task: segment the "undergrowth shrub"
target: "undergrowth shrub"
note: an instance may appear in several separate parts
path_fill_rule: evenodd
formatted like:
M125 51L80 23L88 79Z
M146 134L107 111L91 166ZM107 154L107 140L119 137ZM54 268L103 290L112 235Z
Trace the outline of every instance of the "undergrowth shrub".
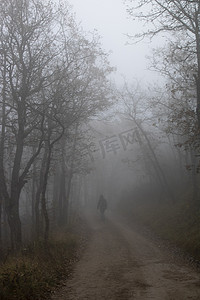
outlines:
M9 257L6 262L0 266L0 300L31 300L44 299L52 289L56 287L62 279L66 277L70 271L71 267L71 262L75 257L75 250L77 245L77 241L75 237L71 235L58 235L53 236L47 244L40 242L35 243L24 248L21 253L14 257Z
M200 260L200 210L195 208L191 200L192 196L189 192L182 192L176 198L174 203L162 198L151 197L151 193L142 197L142 193L139 193L140 197L137 195L130 195L119 202L118 210L128 218L148 227L160 237L171 242L193 256L195 259Z

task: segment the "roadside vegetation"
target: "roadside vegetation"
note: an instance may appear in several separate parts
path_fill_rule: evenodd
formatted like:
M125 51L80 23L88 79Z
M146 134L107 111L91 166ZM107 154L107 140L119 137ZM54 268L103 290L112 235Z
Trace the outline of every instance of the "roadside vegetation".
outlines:
M81 187L82 178L91 171L91 166L87 153L87 148L92 143L87 127L90 119L96 117L110 106L112 102L110 82L108 78L112 71L108 59L108 54L101 49L100 39L97 33L87 33L77 24L71 7L66 1L32 0L2 0L0 6L0 134L0 250L9 247L14 251L18 252L26 241L28 237L33 242L41 239L47 243L52 231L52 224L62 228L68 224L78 203Z
M79 236L66 231L62 231L52 235L48 242L39 241L22 248L22 250L17 254L8 256L4 262L0 266L0 300L11 300L18 299L16 300L48 299L49 295L61 282L64 279L70 274L73 264L77 259L77 251L80 240Z
M148 228L159 237L163 240L167 241L181 249L187 254L193 257L193 260L200 261L200 230L199 232L200 225L199 210L193 205L191 205L191 192L189 189L183 193L181 192L176 198L176 202L164 201L160 198L155 196L148 191L144 192L141 188L140 197L138 195L139 189L136 194L130 195L121 201L119 205L120 211L130 220Z
M141 21L144 27L142 31L129 36L132 42L138 42L146 38L152 40L155 36L162 41L159 47L153 50L150 56L150 69L163 76L163 85L156 84L146 89L136 82L132 84L126 83L118 92L118 98L121 104L118 114L123 128L132 126L133 130L132 136L124 138L124 150L129 143L133 145L126 158L120 159L129 169L133 179L121 189L122 195L119 207L120 211L124 211L125 215L147 226L162 238L167 240L180 247L196 259L200 261L200 184L200 137L200 41L199 37L200 15L200 2L180 0L168 1L164 0L152 1L146 1L140 0L136 2L129 0L125 0L128 14L135 21ZM124 190L129 191L126 196Z

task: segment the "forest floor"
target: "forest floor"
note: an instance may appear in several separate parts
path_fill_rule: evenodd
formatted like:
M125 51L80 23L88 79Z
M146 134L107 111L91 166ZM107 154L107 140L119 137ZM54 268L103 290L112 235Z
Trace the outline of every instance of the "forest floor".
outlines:
M91 229L91 237L81 259L77 263L71 276L57 292L52 296L52 300L82 300L86 299L91 300L104 300L142 299L169 300L200 299L200 273L179 255L175 253L172 249L166 248L162 241L154 239L152 236L136 226L129 224L124 220L114 216L108 213L105 222L101 221L98 215L89 215L88 222Z

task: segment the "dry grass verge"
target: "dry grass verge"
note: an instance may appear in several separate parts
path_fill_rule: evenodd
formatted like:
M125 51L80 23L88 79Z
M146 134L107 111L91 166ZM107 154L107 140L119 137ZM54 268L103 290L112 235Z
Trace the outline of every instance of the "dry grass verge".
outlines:
M45 299L49 294L62 280L68 276L71 270L73 260L76 260L76 251L78 243L78 239L76 236L66 232L60 232L53 235L47 244L40 242L35 243L23 249L18 255L9 257L4 264L0 265L0 300L28 300Z
M195 259L200 261L200 210L195 208L191 205L190 196L189 194L185 194L181 197L177 197L177 201L173 203L166 201L157 200L148 198L141 199L133 198L124 199L119 205L119 210L128 217L148 227L162 239L167 240L182 249L189 254Z

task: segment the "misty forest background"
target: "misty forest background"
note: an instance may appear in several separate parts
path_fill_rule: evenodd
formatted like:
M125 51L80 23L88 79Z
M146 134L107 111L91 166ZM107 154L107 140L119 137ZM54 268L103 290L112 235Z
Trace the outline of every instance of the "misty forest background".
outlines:
M109 210L116 210L129 218L148 225L163 237L167 238L183 246L193 254L197 256L200 246L200 196L199 192L200 150L199 138L200 124L200 2L177 0L173 1L125 1L128 16L144 21L144 31L133 37L129 36L132 42L162 34L163 46L155 49L149 59L149 68L163 76L159 84L147 85L134 79L116 86L110 76L116 70L109 63L109 55L103 51L98 33L87 33L77 24L71 8L65 1L57 3L37 0L1 0L0 8L0 171L0 251L7 249L18 250L24 245L39 239L47 241L52 231L75 222L77 217L84 207L96 208L96 203L101 192L108 199Z

